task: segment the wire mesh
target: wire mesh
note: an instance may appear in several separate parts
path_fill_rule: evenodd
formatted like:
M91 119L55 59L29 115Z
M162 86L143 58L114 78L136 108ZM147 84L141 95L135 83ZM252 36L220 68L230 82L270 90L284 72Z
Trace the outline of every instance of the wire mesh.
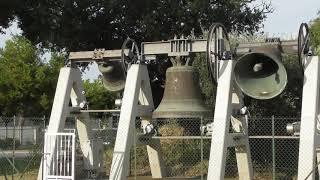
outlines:
M160 140L161 149L167 178L187 178L206 179L210 153L211 136L206 136L201 133L201 127L213 121L211 118L202 120L203 119L167 119L153 120L152 123L157 127L157 134L151 138ZM262 118L252 118L248 120L249 136L249 141L254 173L254 179L294 179L297 175L299 141L298 137L288 135L286 131L286 124L292 122L299 121L299 118L277 117L270 116ZM239 179L235 149L231 147L226 151L225 179ZM138 177L145 176L151 176L147 155L147 151L142 144L137 147L137 168L136 173Z
M0 179L35 179L37 175L40 164L40 160L42 155L43 139L43 131L45 123L45 117L15 117L0 117Z
M129 171L128 175L129 179L152 179L152 175L147 147L147 145L158 150L163 167L166 173L164 178L178 178L185 179L189 178L202 179L206 179L208 170L210 151L211 135L204 134L202 127L212 122L213 118L197 119L154 119L150 121L155 130L150 134L145 135L141 127L141 119L136 119L134 134L129 135L134 138L130 153L130 158ZM299 121L299 118L277 117L252 118L248 120L249 140L253 165L254 179L260 180L269 179L295 179L297 175L299 143L299 138L294 136L289 136L286 131L286 124ZM0 128L4 128L0 131L0 179L35 179L38 173L42 154L43 142L43 134L45 127L45 118L24 118L25 124L21 126L19 118L15 117L0 117ZM101 139L104 145L103 173L99 176L104 179L108 179L110 172L119 119L119 114L108 115L91 115L91 120L96 125L93 130L96 135L95 137ZM234 148L228 148L226 154L225 179L231 180L239 178L236 158L236 154ZM91 176L93 172L89 172L84 169L82 152L78 140L76 149L77 154L76 159L76 175L77 179L85 179ZM66 122L67 129L75 129L75 123L72 119ZM159 147L154 145L158 143Z

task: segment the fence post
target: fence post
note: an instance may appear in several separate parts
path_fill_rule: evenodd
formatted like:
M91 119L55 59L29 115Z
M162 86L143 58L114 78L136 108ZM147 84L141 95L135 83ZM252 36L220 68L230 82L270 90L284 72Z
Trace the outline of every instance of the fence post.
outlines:
M40 139L40 146L42 141L43 143L42 154L42 158L40 166L42 171L39 173L41 173L41 177L44 177L44 173L43 172L44 168L44 164L42 160L44 159L44 155L45 151L44 150L45 144L45 140L46 124L46 117L44 114L43 119L43 129L39 134L39 138L40 136L41 135L43 139ZM76 153L73 154L73 158L76 162ZM75 146L73 143L72 146L72 147L76 147ZM74 164L75 164L74 162L72 168L74 168ZM74 135L72 139L75 138ZM75 142L76 141L72 141L72 143ZM39 175L38 176L39 178Z
M4 139L7 139L8 137L8 122L5 120L6 119L1 116L0 118L2 125L3 123L5 127L4 131L5 129L5 134L4 137L5 135Z
M20 145L23 145L24 144L23 139L23 126L21 122L25 121L23 120L25 119L21 119L25 117L19 116L18 130L19 138Z
M201 139L200 144L201 148L200 146L201 150L200 148L201 153L200 151L201 155L201 180L203 180L203 133L201 133ZM201 117L201 120L200 127L203 127L203 117Z
M274 115L272 115L272 179L275 180L276 178L276 169L275 165L276 167L275 160L275 130L274 119Z
M46 116L44 114L43 119L43 127L45 130L46 126Z
M34 141L35 143L33 144L37 144L39 142L41 145L41 140L44 141L44 139L42 139L44 136L44 132L46 128L46 124L45 119L46 121L46 117L45 114L42 118L42 124L43 122L42 126L39 122L39 127L33 129L36 129L34 130L38 129L38 132L35 133Z
M37 142L37 138L38 134L37 131L41 129L39 128L38 130L36 127L32 127L33 133L33 145L36 145L38 141Z
M14 166L15 168L15 147L16 143L15 145L16 140L15 137L16 139L15 135L16 131L15 133L16 128L15 130L16 122L16 117L14 114L13 119L13 148L12 161L13 165L12 170L12 180L14 180L14 175L15 171Z
M133 145L134 149L134 155L135 153L134 158L135 156L134 161L134 168L135 174L134 172L135 176L134 174L134 179L137 180L137 137L138 139L136 129L132 130L134 131L134 147Z

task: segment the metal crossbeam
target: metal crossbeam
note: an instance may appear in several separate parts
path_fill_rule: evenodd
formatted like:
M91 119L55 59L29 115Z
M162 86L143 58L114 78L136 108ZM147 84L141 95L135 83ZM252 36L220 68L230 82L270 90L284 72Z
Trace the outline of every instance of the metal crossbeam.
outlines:
M187 47L187 49L182 49L179 51L175 48L172 47L174 40L163 41L147 42L143 42L141 45L141 54L147 59L154 59L156 55L177 55L186 56L190 53L203 53L207 51L207 39L191 39L187 41L191 44L187 45L181 47ZM111 61L121 61L121 49L111 50L104 50L99 49L99 58L97 58L97 51L90 51L70 52L69 56L69 60L73 62L79 62L102 61L106 60ZM237 55L241 55L251 51L249 50L259 47L269 45L269 46L280 47L283 53L292 54L297 54L298 48L298 42L295 40L287 40L289 41L274 42L270 42L260 43L262 42L254 43L243 43L238 46L236 50ZM129 50L125 48L124 53L128 54Z

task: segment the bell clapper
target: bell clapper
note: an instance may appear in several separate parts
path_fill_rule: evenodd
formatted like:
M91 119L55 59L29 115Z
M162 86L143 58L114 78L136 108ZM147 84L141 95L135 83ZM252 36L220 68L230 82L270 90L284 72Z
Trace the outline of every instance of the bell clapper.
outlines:
M262 70L263 68L263 63L258 63L254 65L253 70L254 72L258 72Z

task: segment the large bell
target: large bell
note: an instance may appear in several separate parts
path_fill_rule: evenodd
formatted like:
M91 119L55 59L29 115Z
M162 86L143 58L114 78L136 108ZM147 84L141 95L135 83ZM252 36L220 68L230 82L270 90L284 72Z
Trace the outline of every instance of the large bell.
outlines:
M242 91L242 92L251 97L257 99L270 99L278 95L285 89L287 82L287 75L286 70L282 63L281 58L281 53L278 48L267 46L264 47L253 49L253 51L244 55L237 60L234 70L235 76L235 81L238 86Z
M201 98L198 75L191 66L175 66L167 69L166 74L166 80L164 94L161 102L157 109L153 113L153 118L197 118L208 115L209 111L205 106Z
M104 86L107 90L112 91L119 91L123 89L124 89L125 84L125 80L124 71L122 67L122 65L120 61L109 61L107 62L102 64L98 64L98 68L99 70L102 74L102 78Z

